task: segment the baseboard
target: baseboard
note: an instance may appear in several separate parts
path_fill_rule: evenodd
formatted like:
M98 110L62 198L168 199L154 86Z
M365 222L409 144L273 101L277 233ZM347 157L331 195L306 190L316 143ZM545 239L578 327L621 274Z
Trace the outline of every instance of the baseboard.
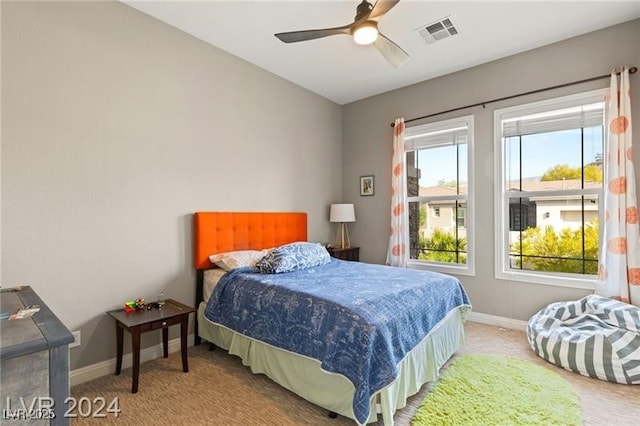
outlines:
M70 383L72 387L110 374L115 374L116 358L114 358L87 366L72 370L70 374ZM163 356L162 343L141 350L140 355L140 362L143 363ZM181 348L181 343L180 338L176 338L169 341L168 348L169 353L178 352ZM132 354L128 353L123 356L122 365L123 370L132 366ZM194 334L188 336L187 343L189 347L194 345Z
M527 322L525 321L519 320L503 317L480 313L474 312L470 312L467 318L470 321L490 325L506 328L519 330L524 331L526 330Z

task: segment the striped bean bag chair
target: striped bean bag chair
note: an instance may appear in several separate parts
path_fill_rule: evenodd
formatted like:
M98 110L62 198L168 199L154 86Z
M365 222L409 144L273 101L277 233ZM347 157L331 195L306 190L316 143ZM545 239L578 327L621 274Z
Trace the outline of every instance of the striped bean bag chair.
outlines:
M530 318L527 325L528 342L535 353L547 361L579 374L613 382L628 384L640 384L640 308L608 298L595 295L590 295L576 301L552 303Z

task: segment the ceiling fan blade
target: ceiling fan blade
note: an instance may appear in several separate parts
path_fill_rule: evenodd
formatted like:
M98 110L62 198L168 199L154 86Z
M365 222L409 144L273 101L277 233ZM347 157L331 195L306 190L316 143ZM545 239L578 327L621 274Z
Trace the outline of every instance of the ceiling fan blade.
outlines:
M395 67L399 67L405 63L409 59L409 55L399 46L382 34L380 33L378 37L374 43L374 45L385 59L392 65Z
M370 13L366 19L377 19L388 12L392 8L400 1L398 0L378 0L373 7Z
M316 39L334 35L343 34L349 35L351 32L350 30L353 23L345 26L332 28L310 30L294 31L274 34L277 38L286 43L291 43Z

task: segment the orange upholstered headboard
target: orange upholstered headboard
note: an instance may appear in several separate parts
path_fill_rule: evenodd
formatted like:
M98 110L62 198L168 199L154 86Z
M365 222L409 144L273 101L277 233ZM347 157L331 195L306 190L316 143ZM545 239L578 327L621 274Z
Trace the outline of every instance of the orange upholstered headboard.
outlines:
M212 265L209 260L209 255L235 250L264 249L296 241L307 241L307 214L299 212L195 212L194 217L194 265L196 269L209 269Z

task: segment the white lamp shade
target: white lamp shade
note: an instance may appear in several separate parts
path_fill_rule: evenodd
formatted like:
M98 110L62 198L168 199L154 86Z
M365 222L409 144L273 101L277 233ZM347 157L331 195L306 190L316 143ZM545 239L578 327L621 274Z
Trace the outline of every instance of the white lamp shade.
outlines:
M330 222L355 222L355 213L353 204L332 204L330 210Z

